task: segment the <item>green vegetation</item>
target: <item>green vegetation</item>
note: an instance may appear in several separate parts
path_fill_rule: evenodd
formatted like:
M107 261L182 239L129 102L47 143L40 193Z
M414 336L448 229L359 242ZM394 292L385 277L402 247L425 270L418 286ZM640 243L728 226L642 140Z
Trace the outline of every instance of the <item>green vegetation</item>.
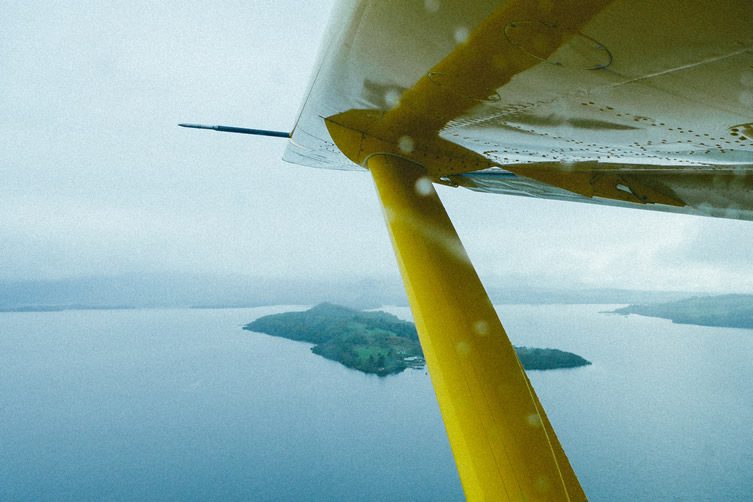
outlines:
M382 312L363 312L327 303L323 303L305 312L293 312L264 316L246 325L243 329L316 344L312 349L314 353L339 362L350 368L383 376L400 372L409 367L421 368L425 364L414 323L403 321L393 315ZM554 349L515 347L525 369L537 370L574 367L592 364L578 355Z
M733 294L728 295L705 297L696 297L673 302L649 305L632 305L612 311L622 314L635 314L672 320L674 323L721 327L753 328L753 295L740 295Z
M368 373L383 375L398 373L411 366L423 366L423 357L414 325L385 312L363 312L327 303L323 303L305 312L291 312L262 317L245 326L244 329L316 344L312 349L314 353L339 362L348 367Z
M546 349L516 346L515 350L525 370L542 370L571 368L583 366L592 364L591 362L576 354L555 349L545 348Z

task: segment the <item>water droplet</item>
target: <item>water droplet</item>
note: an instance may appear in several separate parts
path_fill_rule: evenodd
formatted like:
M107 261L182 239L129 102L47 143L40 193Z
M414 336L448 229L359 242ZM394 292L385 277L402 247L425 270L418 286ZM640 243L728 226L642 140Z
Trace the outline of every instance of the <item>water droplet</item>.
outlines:
M704 202L697 204L696 209L703 214L712 214L713 208L710 203Z
M724 216L729 219L737 219L741 218L742 213L739 209L731 207L728 207L723 209Z
M469 35L469 31L467 27L463 26L460 26L455 29L453 36L456 43L460 44L465 43L468 39Z
M398 147L400 151L405 154L409 154L414 151L415 145L413 138L409 136L401 136L398 140Z
M394 89L388 89L384 95L384 99L385 103L388 108L394 108L399 104L400 100L401 94L398 90Z
M440 7L440 1L438 0L425 0L424 5L425 8L427 12L434 13L438 11Z
M526 418L526 421L528 425L535 428L540 427L542 426L542 422L541 418L538 413L531 413L533 414L529 414Z
M471 348L470 344L464 341L463 341L456 343L456 351L462 356L466 356L470 353L471 349Z
M477 321L473 324L473 330L476 334L480 336L484 336L488 335L490 331L490 327L488 322L482 319Z
M574 160L570 158L563 160L561 163L562 170L565 172L571 172L575 169L576 165L576 164L575 160Z
M431 195L434 191L432 183L430 178L423 176L418 179L415 184L415 191L418 195L423 197Z

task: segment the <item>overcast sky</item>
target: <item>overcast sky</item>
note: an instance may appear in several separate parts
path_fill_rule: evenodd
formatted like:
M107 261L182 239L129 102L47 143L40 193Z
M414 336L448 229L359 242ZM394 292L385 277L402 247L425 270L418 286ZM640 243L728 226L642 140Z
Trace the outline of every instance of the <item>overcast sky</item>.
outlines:
M289 130L297 117L331 6L330 1L191 1L65 2L0 0L0 111L0 279L53 278L145 272L188 272L300 277L397 277L396 266L373 187L367 173L317 170L281 162L286 140L178 129L178 121ZM753 292L753 223L483 194L442 187L438 189L481 275L488 280L525 284L676 290Z

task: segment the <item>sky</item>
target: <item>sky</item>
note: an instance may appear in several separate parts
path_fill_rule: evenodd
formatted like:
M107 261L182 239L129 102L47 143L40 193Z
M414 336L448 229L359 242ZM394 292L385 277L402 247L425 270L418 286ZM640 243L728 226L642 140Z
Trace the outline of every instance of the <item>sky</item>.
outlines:
M397 278L396 265L369 173L320 170L282 162L285 140L182 129L176 123L192 122L289 131L305 95L332 4L328 1L167 1L61 2L0 0L0 111L0 280L48 279L136 273L192 273L296 278ZM753 293L753 223L495 195L437 187L481 278L497 284L629 289Z

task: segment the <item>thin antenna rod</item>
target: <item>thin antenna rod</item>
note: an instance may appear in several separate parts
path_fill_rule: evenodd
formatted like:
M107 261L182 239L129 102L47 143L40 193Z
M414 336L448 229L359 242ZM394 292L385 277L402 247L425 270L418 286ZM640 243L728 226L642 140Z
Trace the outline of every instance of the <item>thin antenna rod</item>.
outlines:
M178 126L188 128L216 130L214 131L266 136L288 138L292 137L290 132L255 129L234 127L230 126L214 125L206 125L187 123L180 123Z

